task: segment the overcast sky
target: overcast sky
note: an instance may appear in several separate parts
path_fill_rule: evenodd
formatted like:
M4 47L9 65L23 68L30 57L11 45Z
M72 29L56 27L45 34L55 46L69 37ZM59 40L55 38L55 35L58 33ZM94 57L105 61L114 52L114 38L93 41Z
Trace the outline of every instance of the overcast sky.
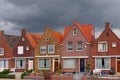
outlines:
M112 30L120 37L120 0L0 0L0 30L4 30L6 34L14 34L18 35L21 31L22 28L25 28L27 31L32 32L40 33L44 32L44 30L47 24L48 24L51 26L51 30L52 29L63 32L65 26L70 25L72 24L73 20L77 19L79 23L82 24L93 24L95 28L96 34L97 37L104 28L104 23L106 22L110 22L112 26Z

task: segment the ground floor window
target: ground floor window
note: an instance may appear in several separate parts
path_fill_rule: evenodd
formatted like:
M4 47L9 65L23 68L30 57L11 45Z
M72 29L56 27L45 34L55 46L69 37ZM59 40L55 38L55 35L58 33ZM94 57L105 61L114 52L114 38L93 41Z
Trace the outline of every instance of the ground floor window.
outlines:
M8 60L0 60L0 68L8 69Z
M50 69L50 59L48 58L41 58L40 60L39 58L39 63L38 67L42 69Z
M63 62L63 67L66 68L75 68L75 59L64 59Z
M19 69L25 69L26 67L26 60L24 59L18 59L20 60L16 60L16 68Z
M96 64L96 69L110 69L110 58L95 58L96 62L96 63L95 66Z

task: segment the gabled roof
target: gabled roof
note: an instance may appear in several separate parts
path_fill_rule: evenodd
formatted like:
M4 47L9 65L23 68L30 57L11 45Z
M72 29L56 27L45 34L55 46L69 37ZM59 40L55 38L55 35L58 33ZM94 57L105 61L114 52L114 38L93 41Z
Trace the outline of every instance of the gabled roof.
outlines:
M53 30L50 30L51 33L58 43L59 44L62 42L63 38L63 36L61 32L57 32Z
M31 46L35 48L37 44L37 42L39 42L41 38L41 35L39 34L31 33L27 32L25 36L26 36L27 39L31 45Z
M11 48L14 48L15 44L16 45L20 38L20 36L12 35L4 35L4 37L6 41Z
M71 29L72 31L72 28L74 25L77 26L84 36L88 42L91 42L92 41L93 33L94 29L92 24L82 24L82 25L75 21L73 24L73 25L65 27L64 34L64 40L65 38L68 34Z

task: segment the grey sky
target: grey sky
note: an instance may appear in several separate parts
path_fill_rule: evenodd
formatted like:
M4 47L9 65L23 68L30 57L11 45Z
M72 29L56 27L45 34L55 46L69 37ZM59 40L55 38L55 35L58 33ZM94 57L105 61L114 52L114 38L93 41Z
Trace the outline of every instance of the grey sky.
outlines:
M120 38L120 33L118 33L120 29L120 0L0 0L0 29L5 31L5 33L10 34L19 34L22 28L26 28L27 30L27 31L40 33L43 32L44 32L45 27L48 23L50 25L52 29L59 31L63 31L65 26L70 25L71 25L73 20L76 19L82 24L93 24L95 28L96 32L96 36L98 36L102 29L103 31L104 27L104 23L106 22L110 22L112 26L112 28L115 32Z

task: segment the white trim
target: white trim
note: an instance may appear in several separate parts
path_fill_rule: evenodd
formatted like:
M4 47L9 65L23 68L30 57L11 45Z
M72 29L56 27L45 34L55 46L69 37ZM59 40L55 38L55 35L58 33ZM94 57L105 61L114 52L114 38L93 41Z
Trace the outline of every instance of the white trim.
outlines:
M98 57L117 57L115 58L120 57L120 55L112 55L108 56L91 56L95 58Z
M50 57L56 57L54 58L59 57L61 56L59 55L47 55L45 56L34 56L37 57L41 57L45 58Z
M55 58L52 59L53 63L52 68L53 68L52 70L54 73L54 66L55 64L54 63L55 59L54 61Z
M60 57L63 58L88 58L88 56L66 56L64 57Z
M48 54L54 54L55 52L55 45L48 45ZM52 46L53 48L53 52L49 52L49 47Z
M14 59L18 59L18 58L22 59L27 58L35 58L33 57L11 57Z
M0 60L10 60L12 58L0 58Z

